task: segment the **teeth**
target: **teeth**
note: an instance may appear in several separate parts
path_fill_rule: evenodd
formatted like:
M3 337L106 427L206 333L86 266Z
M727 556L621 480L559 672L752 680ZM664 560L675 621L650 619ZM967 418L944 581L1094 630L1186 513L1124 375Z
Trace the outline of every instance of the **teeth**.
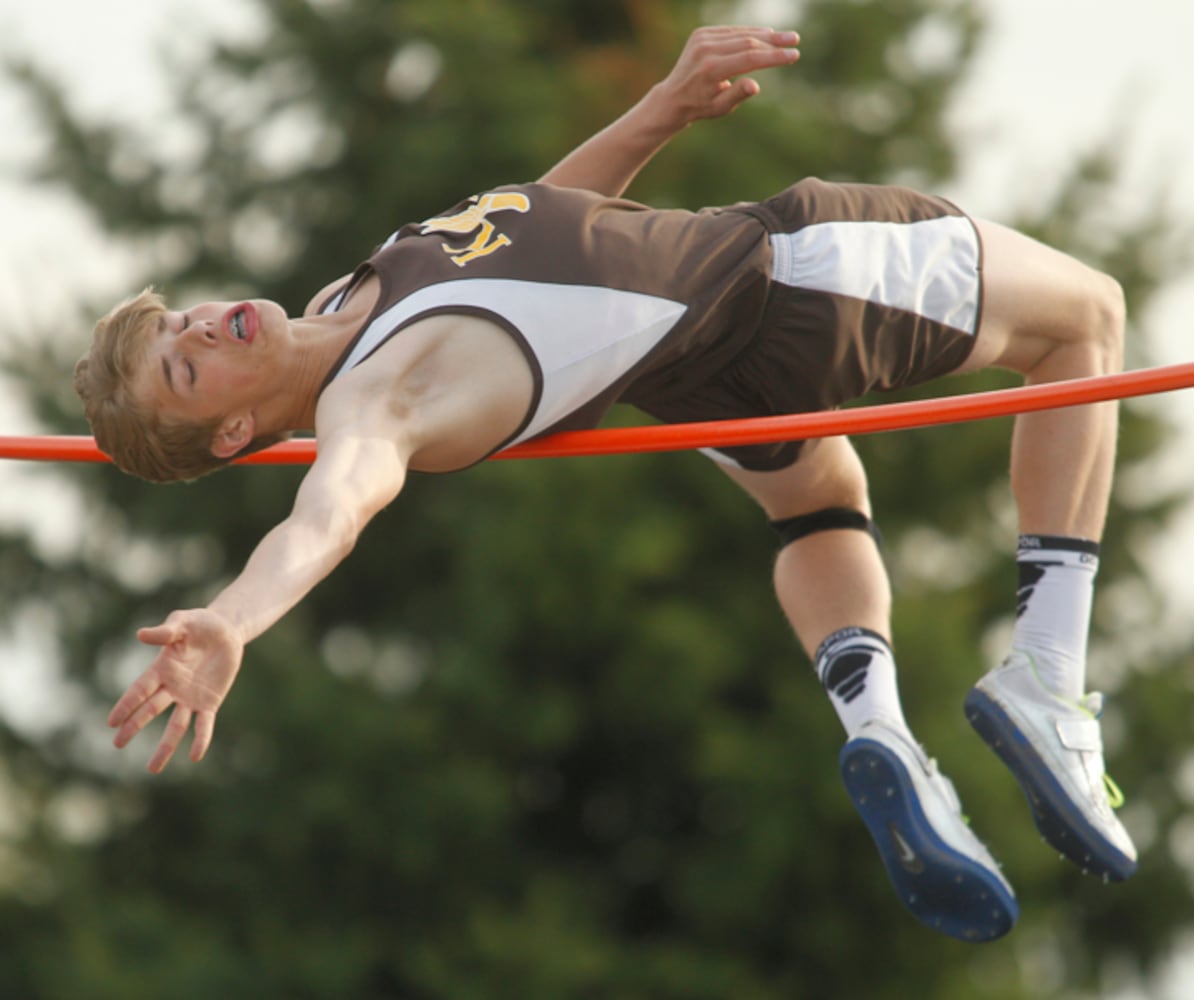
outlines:
M230 323L230 327L234 335L239 339L244 339L245 333L243 313L238 312L232 316Z

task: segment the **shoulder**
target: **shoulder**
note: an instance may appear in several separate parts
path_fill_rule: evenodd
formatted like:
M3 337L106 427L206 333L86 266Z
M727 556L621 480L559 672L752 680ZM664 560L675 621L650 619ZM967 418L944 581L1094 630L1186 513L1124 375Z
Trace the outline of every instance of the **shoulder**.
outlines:
M395 422L395 408L390 404L394 385L402 377L383 361L382 364L366 365L348 372L328 384L319 395L314 416L314 432L321 446L334 439L342 437L369 437L392 438L399 429Z

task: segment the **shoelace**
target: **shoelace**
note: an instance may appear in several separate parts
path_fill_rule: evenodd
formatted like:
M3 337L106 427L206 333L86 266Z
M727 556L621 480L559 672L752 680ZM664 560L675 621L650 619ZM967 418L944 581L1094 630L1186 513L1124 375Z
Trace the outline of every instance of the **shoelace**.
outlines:
M1118 810L1122 808L1126 802L1126 798L1117 783L1105 772L1103 776L1104 787L1108 797L1109 804L1113 810Z
M970 826L970 817L962 811L960 798L952 781L941 772L936 758L928 756L923 747L918 744L917 749L921 758L925 771L931 782L943 788L946 799L961 818L966 825Z

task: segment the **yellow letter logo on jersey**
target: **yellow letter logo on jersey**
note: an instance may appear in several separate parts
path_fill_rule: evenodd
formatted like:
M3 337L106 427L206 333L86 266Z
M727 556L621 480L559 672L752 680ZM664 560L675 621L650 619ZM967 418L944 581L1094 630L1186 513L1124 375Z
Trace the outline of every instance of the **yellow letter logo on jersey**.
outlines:
M470 244L463 248L442 247L457 266L463 267L473 260L488 255L505 246L510 245L511 241L506 235L496 232L496 226L487 218L490 214L503 211L527 212L530 208L530 200L525 195L515 192L492 192L470 198L473 203L469 208L455 215L430 219L422 223L422 234L441 233L467 235L479 230Z

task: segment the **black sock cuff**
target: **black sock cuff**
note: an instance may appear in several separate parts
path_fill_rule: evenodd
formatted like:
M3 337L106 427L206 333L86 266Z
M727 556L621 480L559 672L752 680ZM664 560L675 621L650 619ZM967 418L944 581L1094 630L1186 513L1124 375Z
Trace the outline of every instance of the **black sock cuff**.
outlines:
M1035 560L1038 553L1042 556L1048 552L1067 552L1096 557L1100 556L1100 544L1095 541L1081 538L1051 535L1035 535L1023 534L1019 536L1017 551L1017 559Z
M841 650L864 642L871 645L878 644L890 652L890 646L887 640L880 634L870 629L859 627L847 627L834 632L824 639L817 649L813 661L818 670L824 660L836 654Z

